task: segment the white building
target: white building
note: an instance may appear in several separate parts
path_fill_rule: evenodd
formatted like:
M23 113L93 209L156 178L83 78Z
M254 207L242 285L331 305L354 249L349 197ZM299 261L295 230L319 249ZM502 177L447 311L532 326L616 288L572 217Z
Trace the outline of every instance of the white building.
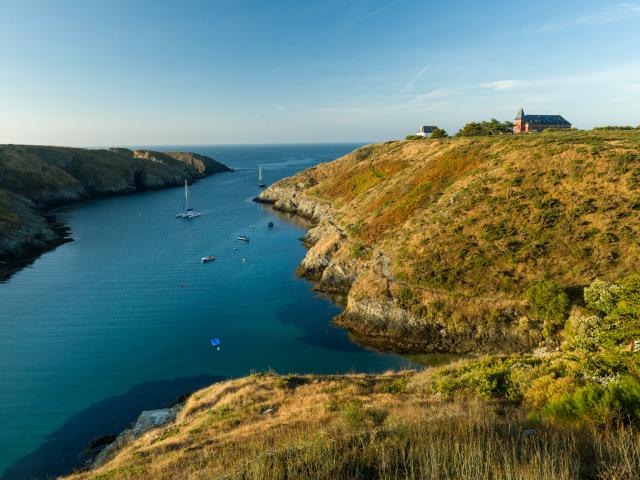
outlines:
M439 127L435 126L422 126L416 135L422 137L426 137L430 136L433 131Z

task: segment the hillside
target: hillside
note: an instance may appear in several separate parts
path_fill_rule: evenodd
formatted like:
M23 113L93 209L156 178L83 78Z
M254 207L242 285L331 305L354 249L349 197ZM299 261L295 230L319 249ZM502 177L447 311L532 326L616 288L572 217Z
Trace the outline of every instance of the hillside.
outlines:
M391 142L366 146L334 162L321 164L275 184L261 194L259 201L274 203L277 208L313 218L319 225L306 236L311 249L299 269L300 274L316 279L320 290L348 294L347 308L338 321L362 340L383 349L412 352L434 351L463 352L528 351L545 338L553 345L556 328L527 302L527 290L549 279L579 308L582 288L595 279L614 280L637 270L640 254L637 238L640 226L640 132L603 130L586 132L560 132L530 135Z
M124 148L97 150L62 147L15 145L0 145L0 277L5 276L15 267L44 250L64 241L65 231L47 212L48 207L98 196L121 194L181 185L185 179L190 183L204 176L231 170L225 166L206 156L184 152L157 152L145 150L132 151Z

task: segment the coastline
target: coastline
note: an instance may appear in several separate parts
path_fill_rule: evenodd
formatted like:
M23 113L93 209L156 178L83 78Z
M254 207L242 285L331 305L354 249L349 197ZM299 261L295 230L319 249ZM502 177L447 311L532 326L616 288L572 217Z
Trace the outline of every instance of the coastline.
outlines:
M184 180L190 184L204 177L233 170L209 157L191 152L159 152L147 150L130 150L123 148L112 148L108 150L96 150L62 147L46 147L22 145L0 145L0 152L3 156L0 166L6 173L0 181L0 282L8 280L13 274L34 262L38 257L62 244L72 241L69 227L56 217L55 208L89 200L182 186Z

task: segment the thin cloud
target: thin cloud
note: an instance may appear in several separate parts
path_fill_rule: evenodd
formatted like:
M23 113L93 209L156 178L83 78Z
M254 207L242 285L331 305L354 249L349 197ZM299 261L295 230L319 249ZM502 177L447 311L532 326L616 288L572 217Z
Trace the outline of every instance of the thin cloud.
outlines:
M457 90L453 88L443 88L441 89L436 89L428 92L424 94L418 95L414 97L405 103L406 106L414 106L422 104L426 101L430 101L444 98L453 96L457 94Z
M410 81L406 83L402 90L404 92L405 92L412 89L417 81L430 69L430 64L428 64L419 71Z
M371 11L357 18L352 21L352 25L379 14L387 10L400 2L402 0L395 0L377 9Z
M625 2L601 10L577 17L571 20L556 22L552 22L542 26L540 30L544 32L554 32L572 28L598 26L614 23L634 18L640 17L640 3L636 2Z
M520 80L499 80L501 81L496 81L482 84L482 87L498 91L510 90L515 89L522 86L524 82Z

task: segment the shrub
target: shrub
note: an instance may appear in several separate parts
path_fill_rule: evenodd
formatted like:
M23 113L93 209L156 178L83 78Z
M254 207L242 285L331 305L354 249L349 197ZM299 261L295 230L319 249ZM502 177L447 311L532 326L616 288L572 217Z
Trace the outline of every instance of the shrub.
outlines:
M353 242L349 247L350 256L354 259L370 260L372 257L372 253L371 249L364 245L358 242Z
M413 134L411 135L407 135L405 138L405 140L411 141L412 140L420 140L424 138L424 137L417 135L413 135Z
M410 309L417 301L416 297L414 293L410 288L404 286L400 288L398 295L398 301L401 307L406 309Z
M532 285L527 291L527 300L534 314L538 319L543 321L543 336L546 338L554 334L563 326L568 314L570 306L570 301L568 296L564 290L554 281L542 281Z
M619 298L622 293L620 286L597 279L598 280L593 281L590 286L584 289L584 299L587 307L599 313L605 314L605 315L613 311L618 302Z
M564 397L560 400L552 401L543 409L543 415L563 421L576 421L584 419L600 424L621 423L629 425L640 425L640 381L628 375L609 383L606 387L596 384L589 384Z
M489 121L477 122L471 122L465 125L457 134L457 136L491 136L503 134L512 134L514 125L512 122L500 122L494 118Z
M447 133L444 129L436 128L432 131L432 132L429 138L431 139L435 139L448 138L448 134Z

